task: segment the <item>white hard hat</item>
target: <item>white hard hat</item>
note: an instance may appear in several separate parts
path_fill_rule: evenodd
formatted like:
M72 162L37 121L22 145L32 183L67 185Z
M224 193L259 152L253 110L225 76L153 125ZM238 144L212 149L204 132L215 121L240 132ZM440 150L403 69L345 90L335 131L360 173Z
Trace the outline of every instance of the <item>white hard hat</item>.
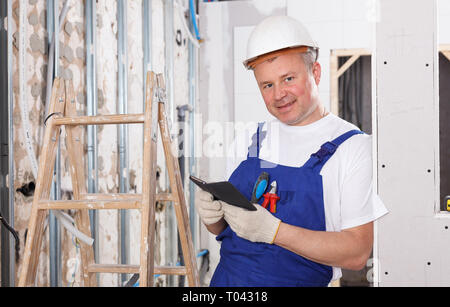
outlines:
M252 62L261 56L288 48L307 47L304 49L313 48L318 52L318 47L314 40L311 37L307 29L296 19L286 16L272 16L265 19L254 28L250 35L247 45L247 54L246 59L243 63L246 68L248 69L252 68Z

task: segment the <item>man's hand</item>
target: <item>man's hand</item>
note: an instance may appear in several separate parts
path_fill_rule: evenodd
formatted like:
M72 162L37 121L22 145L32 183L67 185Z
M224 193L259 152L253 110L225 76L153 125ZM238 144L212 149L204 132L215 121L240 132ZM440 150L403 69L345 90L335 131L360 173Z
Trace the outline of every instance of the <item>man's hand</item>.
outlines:
M231 228L238 236L253 242L262 242L272 244L277 233L281 220L272 215L269 211L259 205L254 206L258 209L255 211L251 211L223 203L222 207L225 214L225 219Z
M209 225L214 224L221 220L224 215L224 211L222 210L222 206L223 202L219 201L213 201L213 195L205 191L199 190L196 194L195 206L200 217L202 221L205 225Z

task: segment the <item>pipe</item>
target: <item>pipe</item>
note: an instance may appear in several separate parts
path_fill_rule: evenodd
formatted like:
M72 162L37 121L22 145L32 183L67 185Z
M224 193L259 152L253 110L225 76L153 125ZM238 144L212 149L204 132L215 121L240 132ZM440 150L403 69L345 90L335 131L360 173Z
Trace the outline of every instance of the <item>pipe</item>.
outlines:
M181 126L179 129L179 136L178 134L179 140L178 142L179 146L179 151L178 160L180 172L181 180L183 187L185 186L185 130L186 124L185 126L186 112L192 111L189 105L184 105L182 106L178 106L177 109L178 115L177 113L178 121ZM181 243L179 235L177 236L178 248L178 261L180 265L184 265L184 259L182 251ZM180 276L178 286L183 288L185 280L184 276Z
M49 13L47 17L47 28L49 33L49 37L52 37L52 42L53 48L50 47L52 56L48 63L47 76L47 87L51 87L53 84L53 79L59 76L59 38L60 26L63 22L68 9L68 0L66 0L63 10L66 11L61 16L58 14L59 8L59 0L52 0L47 2L47 12ZM59 219L59 214L52 210L49 213L49 256L50 286L56 287L61 285L61 237ZM58 141L53 176L51 191L51 199L57 200L61 198L61 144L59 139ZM46 93L46 98L50 99L51 94L51 90ZM46 110L49 106L46 103Z
M86 90L87 94L86 99L86 103L87 115L92 116L97 115L97 91L96 68L96 1L92 0L86 0L85 5L86 27ZM87 126L87 150L88 170L87 174L88 188L88 193L97 193L98 189L98 171L97 167L98 163L97 144L97 126ZM96 210L90 210L89 213L91 226L91 230L94 240L94 257L97 261L99 245L98 244L98 233L97 229L98 221L98 216Z
M174 4L172 0L164 0L164 25L165 33L164 31L165 47L165 68L166 90L168 117L168 122L171 128L173 123L174 113L174 77L173 79L174 71L174 43L173 45L174 37Z
M49 58L48 60L47 73L46 93L45 110L45 119L48 115L48 110L50 102L53 82L53 73L55 53L55 38L53 35L54 26L48 26L53 24L53 9L51 13L47 7L47 13L48 11L47 18L48 34L49 40L51 37L51 42L48 54ZM69 5L69 0L66 0L64 4L63 8L59 17L59 30L61 30L61 26L64 21L69 8L68 3ZM49 0L48 5L51 0Z
M143 5L143 17L142 15L143 21L143 53L144 57L143 64L143 105L145 109L146 84L147 78L147 72L152 70L153 65L152 60L152 39L151 41L152 35L152 0L143 0L142 7Z
M118 101L117 110L118 114L128 114L127 87L127 71L128 67L127 50L127 10L126 1L120 0L117 3L118 35L118 43L117 47L118 57ZM129 168L128 145L128 125L118 125L118 140L119 162L119 193L127 193L129 189ZM120 210L120 248L121 264L128 264L128 245L129 239L128 235L129 231L128 210ZM126 274L122 274L122 283L126 282L127 278Z
M9 113L8 117L9 127L9 169L8 173L9 187L9 219L11 227L14 227L14 216L15 218L14 202L14 141L13 113L14 107L13 80L12 61L13 63L12 38L12 1L8 0L7 14L8 18L8 71L9 75L8 80L8 89ZM10 273L10 285L15 286L15 261L10 261L9 271ZM13 259L11 255L12 251L12 242L10 239L10 259Z
M198 29L196 19L196 8L193 0L189 0L190 13L192 25L196 34L196 36L197 40L201 40Z
M179 1L180 0L177 0L173 3L175 3L177 10L179 18L181 21L184 29L190 41L196 48L200 48L199 39L194 38L187 24L186 19L184 16L184 13L185 9Z
M189 93L189 104L191 111L189 115L189 174L196 174L195 161L195 129L194 116L196 108L197 86L197 62L198 50L193 44L189 43L188 48L188 56L189 62L188 71ZM196 250L198 246L197 234L198 224L198 220L194 204L195 200L195 184L189 179L189 216L194 248ZM193 3L189 6L192 15L192 10L195 14L196 9ZM190 28L194 27L193 21L191 20Z
M7 65L5 71L2 67L2 88L5 92L7 97L4 101L4 105L1 112L6 111L4 115L8 118L2 127L7 129L8 136L3 140L1 156L2 162L2 183L0 184L2 188L2 203L0 206L0 210L4 215L1 219L5 226L11 233L5 230L5 228L1 229L1 248L1 286L6 287L14 287L15 283L15 247L11 234L13 235L16 241L16 257L18 257L17 242L19 238L14 235L14 180L13 123L13 109L14 103L13 99L12 54L12 28L11 24L12 16L12 1L5 1L0 4L1 20L5 17L7 24L0 25L0 29L4 28L5 35L1 35L2 45L0 53L2 54L2 61L6 58ZM6 222L3 218L7 219L9 223L8 227ZM7 153L3 148L8 147Z
M166 84L167 120L169 127L169 134L171 130L172 122L174 117L173 76L174 71L173 67L174 57L174 48L173 44L174 36L173 0L164 0L164 30L165 52L165 78ZM177 256L176 254L177 244L177 228L173 203L166 207L166 226L167 224L166 251L167 265L171 266L175 265ZM174 286L174 276L169 275L167 284L170 286ZM166 182L165 187L167 191L170 186L168 178L167 168L165 174Z

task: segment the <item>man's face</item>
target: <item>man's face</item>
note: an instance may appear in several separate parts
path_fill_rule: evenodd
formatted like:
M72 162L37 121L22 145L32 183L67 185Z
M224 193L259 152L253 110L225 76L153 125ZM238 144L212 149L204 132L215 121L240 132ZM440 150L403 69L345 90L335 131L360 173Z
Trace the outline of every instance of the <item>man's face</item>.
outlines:
M290 53L279 56L274 59L258 64L253 71L267 108L270 113L282 122L289 125L295 125L299 126L309 124L321 118L322 114L319 107L318 91L317 87L320 81L321 67L316 61L309 73L301 55L297 53Z

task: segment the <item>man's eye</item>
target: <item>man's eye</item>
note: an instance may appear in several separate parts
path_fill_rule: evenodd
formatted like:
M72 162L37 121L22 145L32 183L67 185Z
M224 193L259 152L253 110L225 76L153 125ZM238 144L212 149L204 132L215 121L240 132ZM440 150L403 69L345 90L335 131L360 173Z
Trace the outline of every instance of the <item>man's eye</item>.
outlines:
M295 78L291 77L287 77L286 79L285 77L285 81L289 82L293 80Z
M265 84L263 87L263 89L267 89L272 87L272 84Z

